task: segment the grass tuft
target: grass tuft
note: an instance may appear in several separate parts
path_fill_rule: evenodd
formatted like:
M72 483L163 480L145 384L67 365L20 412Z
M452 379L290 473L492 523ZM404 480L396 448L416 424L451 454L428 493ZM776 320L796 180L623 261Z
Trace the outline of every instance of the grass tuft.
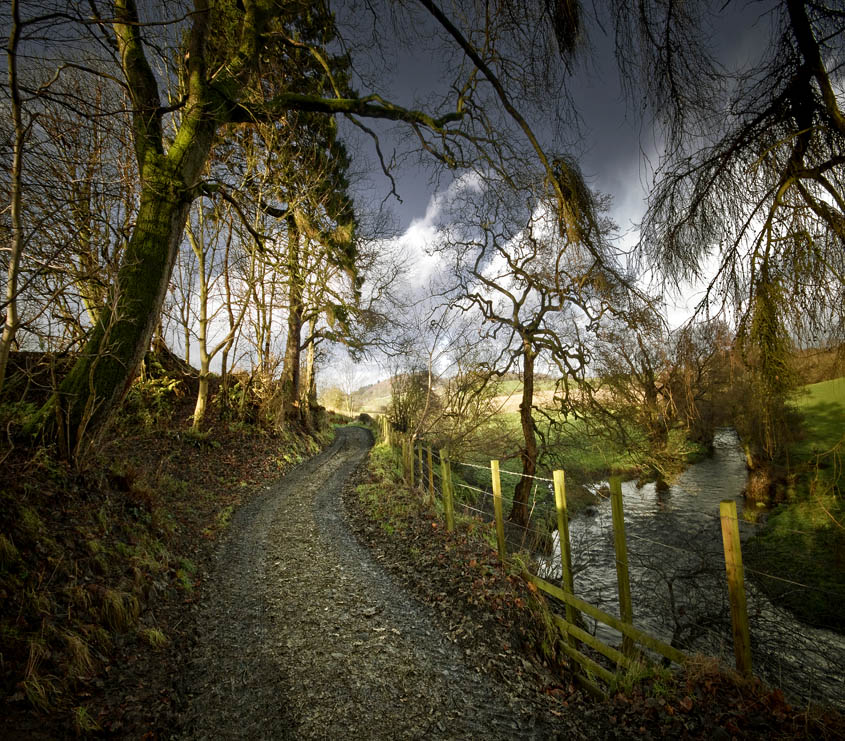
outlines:
M129 629L137 619L140 609L139 602L135 596L118 590L106 589L103 594L103 602L101 608L101 617L113 630L123 632Z
M139 635L146 643L154 648L160 648L166 646L169 642L165 634L159 628L144 628L139 631Z
M76 678L84 678L90 676L94 669L94 662L91 656L90 648L84 639L77 634L70 631L65 631L63 635L64 641L66 646L70 673Z
M28 641L29 647L29 652L23 680L21 686L26 697L33 706L43 711L47 711L50 707L50 699L54 692L54 687L51 679L41 676L39 669L41 664L49 653L45 643L39 638L33 638Z
M74 728L77 734L80 735L93 733L101 730L100 726L92 716L85 706L78 706L73 709Z
M5 535L0 532L0 568L8 569L16 563L17 563L20 557L19 553L13 542Z

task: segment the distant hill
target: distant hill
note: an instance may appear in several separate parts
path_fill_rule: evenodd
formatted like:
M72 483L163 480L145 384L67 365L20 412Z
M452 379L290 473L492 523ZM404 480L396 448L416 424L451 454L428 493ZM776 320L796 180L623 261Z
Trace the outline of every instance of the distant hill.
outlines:
M362 387L353 393L353 400L356 411L372 413L385 413L390 405L392 377ZM516 374L507 374L498 381L503 411L517 411L521 398L522 382ZM535 380L535 403L550 402L555 383L550 377L538 374ZM435 381L435 390L441 389L444 384L439 381Z
M356 410L372 413L384 413L389 405L391 396L391 379L389 378L374 383L366 385L360 388L353 393L353 400Z

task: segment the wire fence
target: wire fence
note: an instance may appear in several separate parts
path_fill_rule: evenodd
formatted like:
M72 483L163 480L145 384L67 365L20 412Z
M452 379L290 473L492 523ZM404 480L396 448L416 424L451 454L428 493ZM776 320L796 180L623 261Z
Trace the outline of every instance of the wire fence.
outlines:
M725 663L732 663L736 652L732 628L731 600L726 578L726 554L720 530L732 519L743 541L765 524L705 511L679 513L640 506L645 494L625 484L624 554L624 563L617 554L610 493L593 488L594 505L568 525L567 536L570 546L573 595L612 615L621 615L619 575L620 567L628 574L634 622L649 634L686 653L715 656ZM745 591L751 660L754 674L783 689L796 700L845 705L845 639L834 632L800 623L788 611L772 603L764 588L767 580L841 605L842 594L756 568L746 568ZM408 441L402 460L411 470L416 483L445 517L450 505L464 534L482 547L498 548L492 466L470 461L449 461L445 454ZM524 505L528 518L502 521L507 552L519 552L533 574L550 583L564 585L560 535L557 528L554 479L538 475L527 477L518 472L499 470L513 485L501 486L500 504L506 513L513 511L515 483L527 478L531 480L530 495ZM579 624L588 633L615 647L624 643L622 632L582 613Z

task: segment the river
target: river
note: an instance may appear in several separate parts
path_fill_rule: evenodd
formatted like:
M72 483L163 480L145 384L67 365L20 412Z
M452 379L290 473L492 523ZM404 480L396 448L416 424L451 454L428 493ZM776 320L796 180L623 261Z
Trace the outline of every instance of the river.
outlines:
M687 468L667 492L657 492L653 483L638 488L634 481L624 482L622 488L635 624L691 653L714 655L733 665L733 650L719 515L719 501L733 497L740 513L740 535L744 541L762 524L758 511L744 512L742 492L747 474L736 434L728 428L717 431L714 456ZM795 619L790 612L773 605L755 585L753 573L745 573L754 673L769 683L781 687L793 702L815 701L845 707L845 637L831 631L813 628ZM570 522L570 534L576 595L618 616L617 588L610 501L599 486L595 487L596 504ZM540 564L540 574L552 580L560 578L559 543L555 532L554 555ZM602 625L592 626L607 642L619 643L619 634Z

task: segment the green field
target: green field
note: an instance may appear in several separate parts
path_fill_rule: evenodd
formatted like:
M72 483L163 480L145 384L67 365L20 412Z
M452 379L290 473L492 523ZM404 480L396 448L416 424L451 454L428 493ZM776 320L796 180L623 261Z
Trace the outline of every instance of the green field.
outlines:
M845 435L845 376L805 386L804 391L799 397L796 404L804 419L804 438L795 448L793 452L803 457L826 453L842 442Z
M796 405L803 417L802 437L792 446L790 463L795 475L789 501L779 507L769 519L764 532L746 545L746 561L752 569L778 575L795 583L808 585L809 589L800 589L789 583L772 579L761 579L761 585L774 600L787 606L806 622L845 632L845 529L845 505L842 498L842 467L845 450L845 376L806 386Z
M637 463L626 451L613 448L606 440L589 435L583 419L559 421L559 416L553 430L545 416L535 412L535 420L542 434L548 440L546 452L540 455L536 476L550 479L554 469L563 469L566 475L567 498L570 507L574 512L593 503L593 495L587 492L586 484L605 478L611 474L637 475ZM496 433L480 430L474 452L465 456L466 463L488 467L491 458L500 461L502 492L506 507L509 507L518 478L515 474L521 473L522 467L518 454L522 439L518 412L504 412L498 415ZM489 473L460 466L454 466L459 483L467 483L477 487L488 486ZM537 485L538 501L544 497L551 501L547 482L539 481Z

